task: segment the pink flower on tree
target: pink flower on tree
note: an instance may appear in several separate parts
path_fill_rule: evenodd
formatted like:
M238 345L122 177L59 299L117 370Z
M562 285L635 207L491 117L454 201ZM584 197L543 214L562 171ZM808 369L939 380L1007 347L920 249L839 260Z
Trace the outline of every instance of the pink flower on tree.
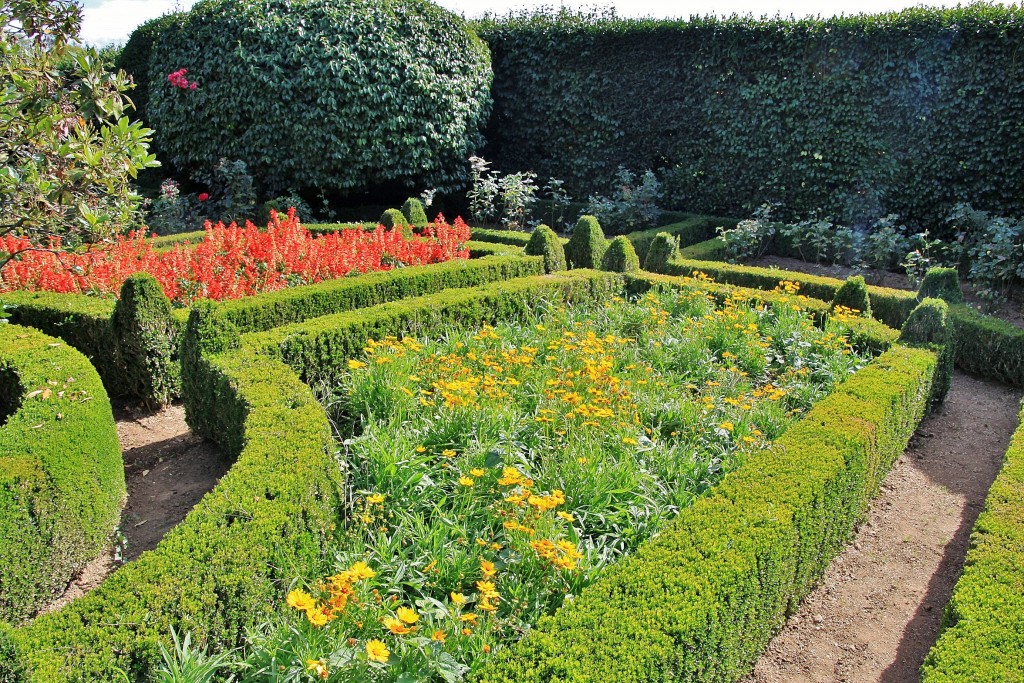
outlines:
M186 77L188 70L183 68L169 74L168 73L167 80L174 86L184 90L196 90L198 86L196 82L189 82Z

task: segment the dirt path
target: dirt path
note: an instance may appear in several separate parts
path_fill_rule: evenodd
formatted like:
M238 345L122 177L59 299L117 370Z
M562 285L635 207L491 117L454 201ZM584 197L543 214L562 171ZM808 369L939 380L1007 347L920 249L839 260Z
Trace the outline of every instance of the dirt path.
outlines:
M184 411L182 405L173 405L157 413L137 417L124 410L116 411L117 428L123 454L128 497L122 512L119 543L92 561L72 582L63 595L48 605L42 612L54 611L96 587L123 562L136 559L142 552L154 548L167 532L180 522L192 508L217 482L230 466L215 445L192 435L184 419Z
M821 584L812 592L773 641L745 683L912 683L919 680L918 668L937 637L943 609L960 574L971 530L998 469L1016 422L1020 392L996 383L957 373L945 405L922 423L910 446L891 471L853 542L830 566Z

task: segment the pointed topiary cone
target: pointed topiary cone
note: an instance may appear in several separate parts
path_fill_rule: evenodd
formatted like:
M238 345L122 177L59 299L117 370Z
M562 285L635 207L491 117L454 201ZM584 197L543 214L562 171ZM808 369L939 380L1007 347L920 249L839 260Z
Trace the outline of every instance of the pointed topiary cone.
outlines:
M638 272L640 268L639 259L631 242L624 236L618 236L611 241L602 261L602 270L613 272L627 273Z
M525 248L525 254L544 257L545 272L549 273L567 270L566 258L564 249L557 235L548 225L540 224L533 232L530 239Z
M565 249L568 265L572 268L584 268L599 269L608 244L597 218L590 215L585 215L580 217L575 226Z

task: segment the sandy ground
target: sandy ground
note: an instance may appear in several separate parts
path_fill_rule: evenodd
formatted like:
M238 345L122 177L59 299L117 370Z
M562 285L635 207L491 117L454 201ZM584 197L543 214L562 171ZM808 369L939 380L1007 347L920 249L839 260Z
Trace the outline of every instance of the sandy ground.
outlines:
M938 412L925 419L907 450L892 469L853 542L831 565L824 578L772 642L745 683L911 683L919 680L918 668L937 637L943 609L960 574L971 530L998 470L1016 422L1020 392L997 383L977 379L958 372L946 402Z

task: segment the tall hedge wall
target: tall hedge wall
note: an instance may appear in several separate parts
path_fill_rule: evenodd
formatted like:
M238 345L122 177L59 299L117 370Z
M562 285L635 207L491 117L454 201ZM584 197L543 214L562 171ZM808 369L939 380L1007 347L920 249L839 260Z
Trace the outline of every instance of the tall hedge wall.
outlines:
M948 10L913 9L898 13L817 20L695 18L687 21L593 19L561 13L480 22L479 29L492 50L494 110L489 123L487 156L505 171L528 169L564 179L577 196L606 188L619 164L634 169L655 168L664 179L668 206L738 216L765 201L782 202L790 214L822 210L836 215L889 212L933 222L953 203L962 200L1005 215L1024 214L1024 165L1018 152L1024 142L1024 63L1018 51L1024 36L1024 9L976 5Z

